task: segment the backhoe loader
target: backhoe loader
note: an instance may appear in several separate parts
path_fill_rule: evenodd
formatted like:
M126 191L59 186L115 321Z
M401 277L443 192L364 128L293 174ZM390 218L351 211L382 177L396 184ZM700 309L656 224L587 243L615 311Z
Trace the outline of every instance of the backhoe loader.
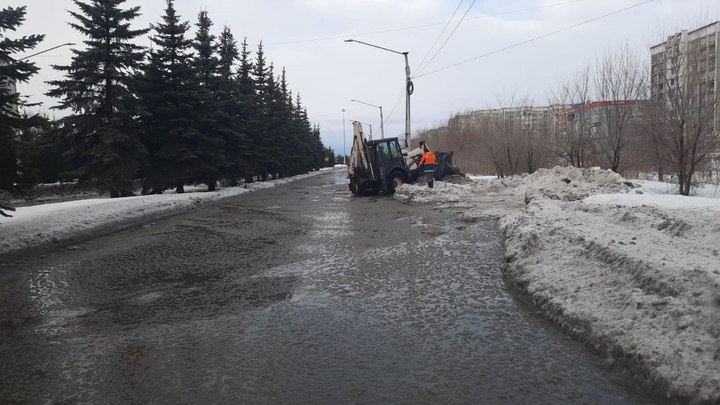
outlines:
M365 140L361 123L354 120L353 125L353 141L350 158L348 165L349 189L354 194L364 194L391 193L402 184L415 182L419 177L418 164L424 152L430 149L422 141L418 148L411 150L407 149L401 149L398 138L388 138L377 140ZM453 152L434 152L438 162L434 176L435 180L442 180L446 175L459 174L458 170L452 165Z

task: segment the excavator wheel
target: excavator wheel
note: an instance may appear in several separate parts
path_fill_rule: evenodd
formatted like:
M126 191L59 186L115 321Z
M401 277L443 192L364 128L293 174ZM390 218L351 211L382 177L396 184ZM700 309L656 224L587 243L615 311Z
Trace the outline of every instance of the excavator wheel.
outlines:
M393 191L400 187L401 186L405 183L404 176L400 173L395 173L394 175L393 173L391 184L392 182L392 187Z

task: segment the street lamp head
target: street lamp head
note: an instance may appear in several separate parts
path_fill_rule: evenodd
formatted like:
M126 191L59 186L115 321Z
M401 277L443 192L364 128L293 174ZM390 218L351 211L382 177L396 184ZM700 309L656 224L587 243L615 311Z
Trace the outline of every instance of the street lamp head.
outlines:
M344 42L355 42L355 40L351 39L348 39L344 40Z

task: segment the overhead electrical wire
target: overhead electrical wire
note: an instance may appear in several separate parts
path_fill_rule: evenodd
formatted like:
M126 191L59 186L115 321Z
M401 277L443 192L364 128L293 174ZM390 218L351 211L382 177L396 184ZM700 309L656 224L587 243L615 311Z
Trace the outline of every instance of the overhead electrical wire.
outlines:
M448 26L452 23L454 18L464 1L465 0L461 0L456 7L453 13L428 51L418 66L418 72L422 72L435 58L448 42L459 26L466 18L467 15L477 0L473 0L472 2L446 39L424 66L422 65L444 34ZM504 12L490 15L485 15L467 20L479 19L510 14L519 12L547 8L585 0L570 0L544 6L514 10ZM391 122L399 107L402 96L405 92L404 86L399 92L393 107L385 120L386 124ZM440 24L433 24L429 25L405 28L403 29L422 28ZM394 30L388 30L383 32L389 32Z
M452 31L448 36L443 43L437 50L434 54L427 62L424 66L418 66L418 73L420 73L433 61L448 42L456 31L474 5L477 0L473 0L465 12L462 17L457 23Z
M454 11L445 25L437 37L434 42L418 65L418 67L422 66L435 47L442 37L445 32L457 13L464 1L465 0L460 0L460 1Z
M403 85L398 95L391 111L385 119L384 121L386 124L391 121L393 116L397 110L399 106L402 99L403 94L405 94L405 86Z
M263 43L265 47L299 44L304 43L343 39L349 37L354 37L404 31L418 29L433 27L446 24L446 22L433 23L413 26L395 28L359 33L350 33L314 38L298 40L274 42ZM544 9L588 0L569 0L547 5L520 9L510 10L498 13L485 15L466 19L468 21L500 16L529 11Z
M413 77L415 79L439 72L473 61L513 48L541 39L581 26L626 11L654 1L656 0L647 0L628 7L611 12L585 21L557 30L523 41L509 45L505 47L491 51L481 55L468 59L428 72L417 75Z

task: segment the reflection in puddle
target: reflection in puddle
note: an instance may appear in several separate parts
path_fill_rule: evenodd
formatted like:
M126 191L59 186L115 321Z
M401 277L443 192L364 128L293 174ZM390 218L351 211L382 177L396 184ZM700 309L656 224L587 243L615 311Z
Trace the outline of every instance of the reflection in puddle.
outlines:
M345 184L349 184L349 178L348 180L347 175L344 174L341 176L335 176L333 180L334 180L334 184L338 185Z

